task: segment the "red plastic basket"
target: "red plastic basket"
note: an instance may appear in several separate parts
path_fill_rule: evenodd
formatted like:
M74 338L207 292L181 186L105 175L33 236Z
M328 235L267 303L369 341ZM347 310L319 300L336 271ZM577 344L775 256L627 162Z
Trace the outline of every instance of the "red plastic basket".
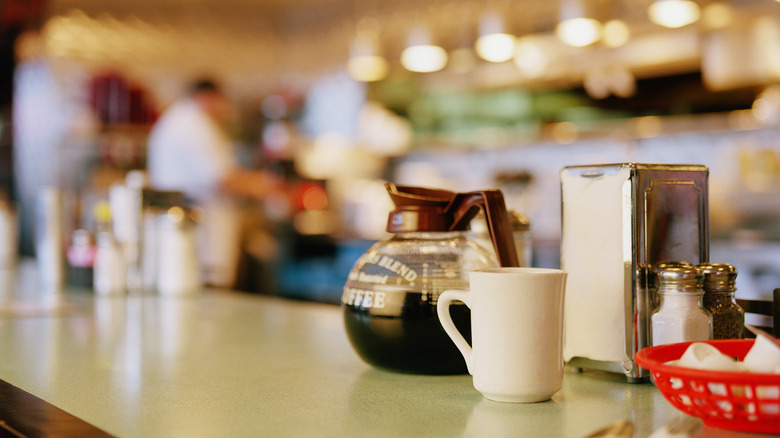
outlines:
M666 399L676 408L689 415L701 418L706 425L726 429L760 433L780 434L780 374L711 371L680 367L666 363L680 358L692 342L686 342L646 348L636 353L635 360L642 367L650 371L654 382ZM718 340L707 342L726 355L742 360L753 345L754 340Z

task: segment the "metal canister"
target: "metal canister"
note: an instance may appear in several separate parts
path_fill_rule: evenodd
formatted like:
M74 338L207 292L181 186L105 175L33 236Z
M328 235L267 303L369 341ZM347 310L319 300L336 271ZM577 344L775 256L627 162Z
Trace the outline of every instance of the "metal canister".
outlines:
M703 273L704 277L703 283L704 293L703 306L713 315L713 339L742 339L745 319L744 311L737 303L735 297L736 289L737 267L726 263L704 263L697 266Z
M685 260L694 265L708 261L709 252L707 167L703 165L618 163L610 164L566 167L561 171L562 217L561 266L568 273L565 306L564 360L572 366L625 374L629 382L649 380L649 373L634 362L634 354L650 344L650 316L654 306L654 288L652 270L656 263L671 260Z
M157 288L159 273L159 265L158 261L159 251L159 227L163 222L160 218L165 215L170 208L185 205L183 193L176 191L163 191L145 188L142 191L142 216L141 220L142 226L140 256L140 268L142 289L146 291L153 291Z
M518 255L519 266L532 266L533 256L533 247L531 237L530 222L527 216L514 210L509 210L508 212L510 219L516 251Z
M40 282L43 293L61 293L64 282L63 208L63 201L60 189L56 187L44 187L38 192L36 218L36 253Z
M126 261L121 247L110 232L103 231L97 234L97 246L94 263L93 278L93 286L94 290L97 295L118 295L123 294L127 291L126 278Z
M194 222L189 211L181 206L171 208L158 218L158 238L157 255L158 265L157 290L159 294L177 296L197 294L201 289L200 272L198 263Z
M519 266L532 266L533 249L531 237L530 224L529 218L525 215L515 210L508 210L509 217L512 230L514 243L518 258ZM480 213L472 220L470 237L484 248L494 254L496 254L486 225L484 214Z

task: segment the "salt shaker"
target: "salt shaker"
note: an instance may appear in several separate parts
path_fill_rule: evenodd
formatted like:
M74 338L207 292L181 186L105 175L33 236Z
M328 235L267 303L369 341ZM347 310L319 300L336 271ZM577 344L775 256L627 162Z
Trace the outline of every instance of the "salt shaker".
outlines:
M658 275L659 272L667 268L675 266L684 266L688 267L693 266L691 263L684 261L663 261L655 264L649 277L651 294L650 298L651 302L651 309L657 309L660 303L660 297L658 293L659 284Z
M712 338L712 315L703 306L703 273L699 268L692 266L677 265L660 269L657 274L660 302L659 306L653 313L651 317L652 325L652 345L660 345L682 342L708 340Z
M510 222L512 227L515 246L518 256L519 262L519 266L532 266L533 248L530 229L530 222L527 216L514 210L509 210Z
M126 290L126 268L123 252L111 233L107 231L98 232L97 239L97 249L95 255L93 275L93 286L94 290L97 295L117 295L124 294Z
M36 209L35 250L41 287L44 293L57 295L61 293L64 280L63 220L63 202L61 190L57 187L47 186L40 189L38 193Z
M194 224L187 210L179 206L171 208L158 219L158 231L157 257L158 263L157 290L160 295L174 296L191 295L197 294L201 288L200 273L197 258L195 233Z
M527 216L515 210L508 210L508 214L513 235L514 242L518 258L519 266L532 266L533 250L530 228L530 222ZM469 237L475 241L490 252L495 256L495 252L487 226L484 214L480 212L471 222L471 231Z
M744 318L744 311L735 301L737 269L732 265L724 263L704 263L696 266L703 271L703 288L705 293L703 299L703 305L713 316L713 339L738 339L743 337Z

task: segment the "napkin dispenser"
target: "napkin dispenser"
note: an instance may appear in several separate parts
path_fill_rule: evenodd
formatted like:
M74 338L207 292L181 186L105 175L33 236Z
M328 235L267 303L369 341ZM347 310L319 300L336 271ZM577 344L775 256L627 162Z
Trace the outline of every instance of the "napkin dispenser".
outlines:
M654 293L652 267L656 262L680 260L696 264L708 261L709 252L707 166L693 165L620 163L588 166L569 166L561 170L562 218L561 268L568 273L565 308L564 360L574 368L593 369L624 374L629 382L647 381L649 373L634 362L634 353L651 344L650 321Z

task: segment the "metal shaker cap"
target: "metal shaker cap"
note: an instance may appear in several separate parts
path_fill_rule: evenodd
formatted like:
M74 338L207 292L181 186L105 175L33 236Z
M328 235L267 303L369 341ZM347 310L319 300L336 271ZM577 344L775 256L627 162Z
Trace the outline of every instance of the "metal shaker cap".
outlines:
M660 281L658 275L661 271L671 267L689 267L694 266L690 263L685 261L662 261L656 263L652 266L652 270L649 274L649 281L654 287L658 287Z
M696 266L703 272L703 286L706 292L731 292L736 290L737 267L726 263L703 263Z
M702 293L703 275L702 271L697 267L690 265L677 265L675 266L669 266L661 269L657 273L659 284L659 293Z
M165 229L184 229L190 227L193 223L192 214L190 210L179 206L175 206L168 209L165 213L160 215L158 219L158 224Z
M654 272L658 273L662 270L672 267L689 267L694 266L690 263L685 261L663 261L655 264L653 268Z
M509 210L508 212L512 229L514 231L526 231L530 229L530 222L527 216L517 211L513 210Z

